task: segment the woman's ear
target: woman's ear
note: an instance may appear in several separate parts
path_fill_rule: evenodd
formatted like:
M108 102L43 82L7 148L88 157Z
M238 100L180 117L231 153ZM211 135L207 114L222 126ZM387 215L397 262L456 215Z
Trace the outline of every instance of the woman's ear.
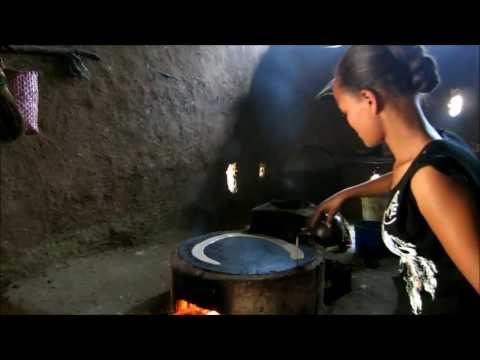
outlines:
M362 100L366 101L373 114L377 115L381 110L382 106L381 101L379 94L371 90L366 89L362 89L360 93Z

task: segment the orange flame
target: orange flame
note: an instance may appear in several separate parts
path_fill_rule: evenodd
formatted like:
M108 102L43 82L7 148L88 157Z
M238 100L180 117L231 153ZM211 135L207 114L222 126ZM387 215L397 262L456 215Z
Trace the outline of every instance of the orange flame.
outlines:
M176 310L174 314L172 315L220 315L217 311L205 309L201 308L196 305L192 303L190 303L185 300L177 300L176 303Z

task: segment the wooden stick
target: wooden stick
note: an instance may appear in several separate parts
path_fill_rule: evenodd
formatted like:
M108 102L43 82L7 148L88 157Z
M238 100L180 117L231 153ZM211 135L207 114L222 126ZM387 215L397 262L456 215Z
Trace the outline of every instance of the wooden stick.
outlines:
M298 261L299 253L299 235L297 235L296 238L296 258Z

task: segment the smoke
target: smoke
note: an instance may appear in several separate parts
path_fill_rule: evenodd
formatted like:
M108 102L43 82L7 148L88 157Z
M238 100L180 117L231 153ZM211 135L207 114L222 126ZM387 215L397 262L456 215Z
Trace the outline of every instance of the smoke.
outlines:
M306 127L306 113L309 109L316 94L331 80L335 66L345 51L343 48L332 48L319 45L314 46L272 46L265 54L261 60L255 72L248 99L252 108L252 117L248 119L238 119L242 121L251 121L251 129L256 129L264 142L271 143L273 146L293 142Z
M194 233L200 233L220 228L222 220L218 217L232 211L231 204L248 209L266 200L284 193L283 189L289 192L299 188L299 183L286 178L283 170L285 159L281 158L281 153L287 151L298 139L307 126L308 114L312 107L315 95L331 80L335 66L345 51L344 48L329 48L319 45L313 46L272 46L263 54L255 71L248 94L237 101L235 108L235 120L231 134L226 141L204 186L200 191L193 212L190 216ZM229 163L238 163L237 182L238 190L234 195L228 192L225 172ZM264 161L268 169L266 178L259 180L259 161Z

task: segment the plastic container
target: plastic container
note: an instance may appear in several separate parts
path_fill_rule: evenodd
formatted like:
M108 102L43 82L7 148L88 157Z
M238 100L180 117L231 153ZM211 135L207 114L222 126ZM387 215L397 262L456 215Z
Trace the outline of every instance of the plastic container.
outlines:
M370 267L376 267L376 264L380 258L384 257L390 254L383 242L381 232L381 222L377 221L361 221L354 224L355 234L355 245L356 251L360 257L364 258L367 265L373 265Z

